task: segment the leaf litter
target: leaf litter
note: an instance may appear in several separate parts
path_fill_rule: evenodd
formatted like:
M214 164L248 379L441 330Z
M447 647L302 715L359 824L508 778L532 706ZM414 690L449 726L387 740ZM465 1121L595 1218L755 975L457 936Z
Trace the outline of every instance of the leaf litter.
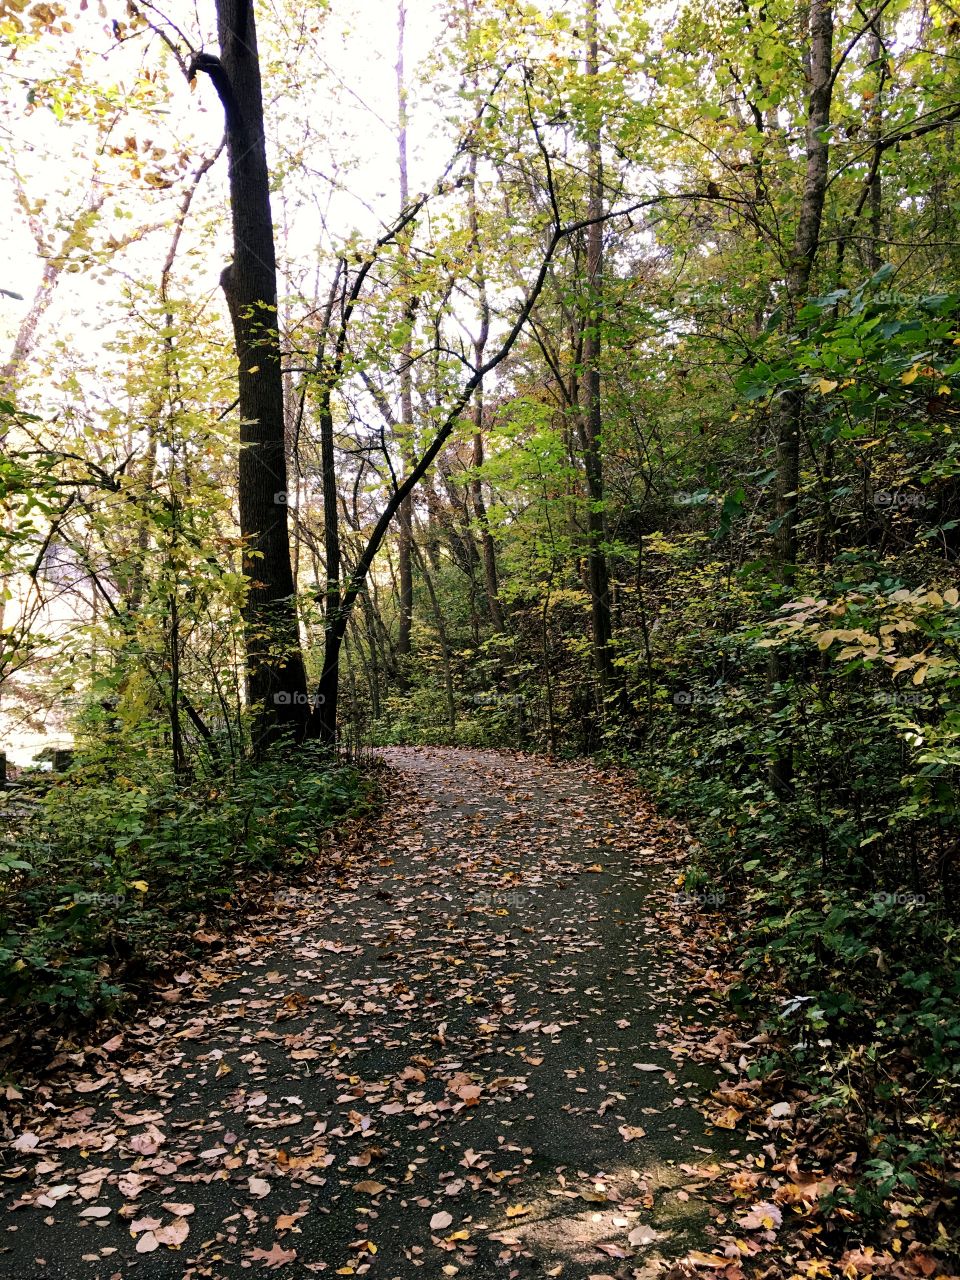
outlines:
M309 887L265 904L257 922L173 977L150 1008L100 1044L68 1044L37 1078L8 1091L2 1199L9 1216L0 1265L19 1277L157 1275L143 1255L174 1256L183 1279L224 1276L224 1267L334 1275L522 1274L534 1259L551 1275L598 1277L597 1261L616 1259L618 1277L708 1271L734 1280L760 1265L770 1276L800 1274L820 1253L818 1206L837 1184L835 1174L793 1162L780 1143L793 1122L794 1100L770 1099L756 1081L721 1079L731 1057L751 1052L718 1012L722 983L711 967L709 928L678 917L669 892L684 842L618 774L504 753L419 749L384 752L397 777L389 810L361 844L327 857ZM867 1253L875 1274L931 1275L916 1248L899 1256ZM855 1250L830 1261L851 1278L866 1274Z

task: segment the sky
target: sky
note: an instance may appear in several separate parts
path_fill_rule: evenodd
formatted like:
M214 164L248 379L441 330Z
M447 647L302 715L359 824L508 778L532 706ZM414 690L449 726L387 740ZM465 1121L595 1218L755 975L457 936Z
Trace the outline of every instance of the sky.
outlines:
M67 21L74 30L43 36L36 45L0 62L0 167L0 288L21 294L23 301L0 297L0 339L5 354L39 283L44 263L18 202L11 169L17 169L30 200L46 199L36 216L48 228L55 226L57 212L73 215L89 192L94 171L106 197L94 243L129 234L136 225L154 227L142 244L107 261L102 284L98 272L78 270L61 278L47 324L48 332L82 343L103 316L106 297L117 292L111 271L159 275L182 185L153 191L110 158L98 162L96 128L59 122L49 106L28 107L28 94L35 85L70 83L65 71L75 56L81 60L83 77L121 99L108 140L116 145L132 131L172 153L180 148L190 157L189 171L218 144L222 131L222 113L212 85L202 77L192 93L158 38L141 36L118 44L112 30L112 13L123 9L94 0L67 0ZM285 178L274 198L274 217L294 256L316 261L319 242L356 231L369 236L399 208L395 129L396 111L397 0L331 0L329 12L311 34L309 11L299 11L300 32L285 20L276 55L260 40L266 100L274 166ZM410 162L412 191L433 183L449 153L449 144L431 107L411 93ZM215 290L220 270L229 255L226 162L222 156L197 203L221 208L219 243L194 257L201 270L192 280L197 291ZM435 47L440 21L430 0L407 0L406 35L407 81L414 87L418 64ZM214 7L176 0L162 12L195 42L213 49ZM140 74L166 64L170 90L146 115L123 110L122 98L135 90ZM273 93L272 58L282 56L298 84L293 98ZM257 5L259 30L276 29L277 5ZM188 228L181 251L190 252L192 231ZM302 166L296 154L309 141Z

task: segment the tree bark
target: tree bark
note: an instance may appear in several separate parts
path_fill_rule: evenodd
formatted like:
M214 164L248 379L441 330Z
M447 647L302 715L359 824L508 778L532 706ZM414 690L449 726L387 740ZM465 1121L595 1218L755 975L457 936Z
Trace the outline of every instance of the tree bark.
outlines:
M832 6L829 0L811 0L809 11L810 67L806 138L806 162L800 214L792 250L787 266L786 283L791 315L795 315L805 301L820 240L820 231L828 178L829 144L827 133L830 123L833 82L832 52L833 38ZM783 397L777 425L776 458L776 516L775 555L780 581L789 587L796 575L798 547L797 536L800 477L800 443L805 401L803 391L793 390Z
M828 178L829 158L828 130L830 122L833 85L833 21L831 0L811 0L809 11L809 84L806 138L806 160L800 213L786 274L790 323L806 300L818 248ZM800 446L806 402L802 389L792 389L782 397L776 428L776 469L774 558L779 581L787 588L792 587L797 573L800 482ZM770 783L779 794L787 796L792 790L794 769L792 743L780 748L770 766ZM789 669L782 656L772 656L768 675L772 684L783 684ZM782 691L773 704L781 709L787 704Z
M398 515L399 601L399 623L396 651L401 660L410 654L413 612L413 586L412 563L413 550L412 495L402 502ZM398 0L398 55L396 67L398 112L398 131L397 136L401 211L409 204L409 188L407 138L407 93L404 69L404 45L406 12L404 0ZM407 306L407 318L410 328L401 350L400 380L401 414L402 429L400 439L401 452L405 463L411 450L403 434L413 430L412 357L413 345L412 338L413 308ZM401 665L401 683L405 683L404 673Z
M600 359L603 294L602 276L603 192L599 123L590 127L587 144L589 193L588 214L589 225L585 229L587 283L583 332L583 376L581 384L580 423L587 491L588 569L595 667L603 696L608 695L615 683L612 648L612 625L609 590L609 571L605 547L604 493ZM595 83L598 72L598 0L587 0L585 75Z
M247 670L247 699L254 712L253 743L258 753L285 730L303 736L308 716L306 677L300 646L294 581L291 569L287 508L288 486L284 431L284 405L277 314L276 264L265 145L261 81L252 0L216 0L220 59L199 53L189 69L210 75L225 111L233 237L233 262L222 272L221 281L233 325L238 361L239 412L241 417L238 495L244 571L249 584L243 612Z

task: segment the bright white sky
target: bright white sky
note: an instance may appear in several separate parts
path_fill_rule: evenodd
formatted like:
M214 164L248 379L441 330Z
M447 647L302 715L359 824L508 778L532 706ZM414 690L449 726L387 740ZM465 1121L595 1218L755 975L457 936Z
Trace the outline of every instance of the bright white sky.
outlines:
M286 226L290 251L301 260L304 288L318 249L356 230L369 236L399 208L395 128L397 111L395 74L398 0L331 0L330 12L297 57L297 34L287 25L285 60L301 84L295 93L271 104L270 52L261 38L269 134L282 139L280 154L289 157L313 135L302 167L291 159L280 193L274 194L274 222ZM0 124L0 163L5 167L0 197L0 287L22 294L23 302L0 297L0 361L4 358L41 277L43 262L15 196L9 165L17 165L30 199L48 198L39 216L48 229L55 225L57 211L74 212L88 190L94 167L95 130L59 123L47 106L26 113L27 90L35 81L61 77L76 47L82 49L84 78L130 91L141 68L167 64L171 94L146 123L142 114L121 113L109 140L120 145L129 132L190 154L190 171L220 141L223 114L212 86L203 77L192 94L158 39L141 36L118 48L109 21L121 5L78 7L82 0L67 0L72 35L49 35L14 61L0 61L0 91L5 109ZM170 226L182 187L157 192L128 177L111 190L94 243L133 231L138 225L160 225L142 244L115 257L102 281L86 271L63 276L43 328L85 346L118 284L108 273L116 269L156 281L169 242ZM434 109L416 99L417 65L436 45L440 21L430 0L407 0L406 42L411 190L432 184L450 153ZM222 210L220 242L193 257L198 270L190 282L199 295L216 292L219 273L229 253L225 156L221 158L196 206ZM208 47L215 48L213 2L195 7L191 0L175 0L163 11L194 41L198 33L198 9L207 27ZM113 182L121 171L109 157L100 170ZM258 3L258 27L266 34L271 16ZM189 260L190 232L182 245L180 262ZM116 208L134 215L115 219Z

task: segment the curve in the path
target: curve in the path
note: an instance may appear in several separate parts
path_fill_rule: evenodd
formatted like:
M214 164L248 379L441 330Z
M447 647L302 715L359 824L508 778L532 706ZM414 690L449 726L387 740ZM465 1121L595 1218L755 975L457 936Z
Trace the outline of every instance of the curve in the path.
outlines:
M671 945L646 906L651 887L661 879L643 802L589 767L483 751L398 749L382 753L394 772L387 812L366 849L303 890L286 891L222 954L179 975L159 1003L104 1048L90 1048L44 1080L24 1105L3 1157L0 1275L13 1278L216 1277L273 1271L286 1278L323 1274L383 1277L649 1275L686 1248L709 1248L711 1210L699 1193L717 1171L720 1134L708 1137L690 1098L694 1084L657 1040L657 1025L685 996L674 986Z

